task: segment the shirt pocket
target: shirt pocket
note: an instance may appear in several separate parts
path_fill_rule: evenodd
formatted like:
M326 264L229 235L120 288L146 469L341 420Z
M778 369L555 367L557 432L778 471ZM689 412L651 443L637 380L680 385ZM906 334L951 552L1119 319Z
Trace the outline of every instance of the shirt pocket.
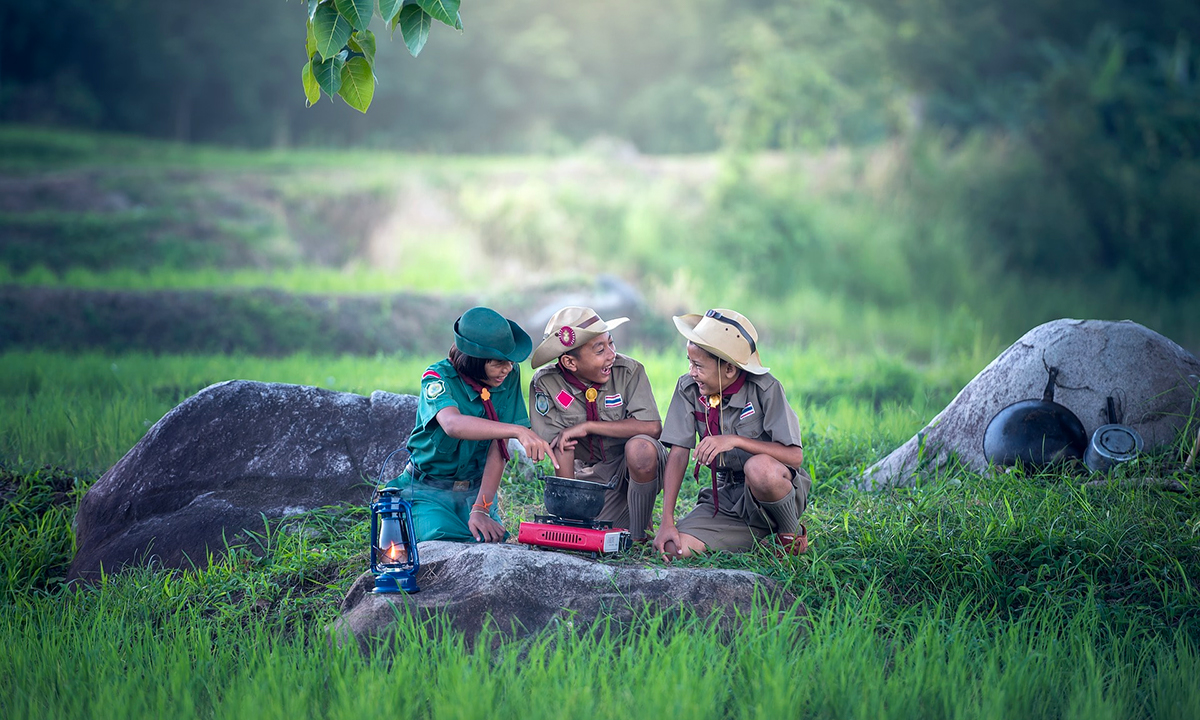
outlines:
M737 419L734 423L734 430L737 435L752 439L758 439L764 434L764 414L756 401L751 400L740 412Z

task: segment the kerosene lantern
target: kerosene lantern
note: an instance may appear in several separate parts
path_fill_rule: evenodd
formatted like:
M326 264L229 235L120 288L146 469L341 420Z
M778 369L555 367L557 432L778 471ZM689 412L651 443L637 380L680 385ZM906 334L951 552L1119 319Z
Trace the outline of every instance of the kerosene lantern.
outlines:
M376 576L374 593L419 592L415 578L419 563L410 503L401 496L402 489L383 487L378 490L377 499L371 506L371 571Z

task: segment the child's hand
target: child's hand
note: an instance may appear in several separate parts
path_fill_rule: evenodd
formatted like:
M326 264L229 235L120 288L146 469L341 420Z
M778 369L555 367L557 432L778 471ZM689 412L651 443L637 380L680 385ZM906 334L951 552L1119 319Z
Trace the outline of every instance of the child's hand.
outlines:
M653 540L652 545L656 551L662 553L664 560L668 562L682 556L682 546L680 536L676 526L672 523L668 524L664 523L659 528Z
M529 458L535 462L540 461L547 456L556 470L560 467L557 459L549 443L528 428L518 426L518 430L515 437L520 442Z
M504 537L505 529L489 515L482 512L471 512L468 522L468 527L473 537L479 542L501 542Z
M721 453L734 449L738 440L738 436L732 435L711 435L702 439L698 444L695 451L696 460L698 464L707 466L713 463Z

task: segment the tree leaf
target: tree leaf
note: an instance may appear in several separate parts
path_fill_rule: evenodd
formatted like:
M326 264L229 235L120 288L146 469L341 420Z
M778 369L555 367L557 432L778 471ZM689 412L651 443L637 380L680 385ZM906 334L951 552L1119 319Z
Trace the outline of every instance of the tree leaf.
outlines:
M349 48L355 52L362 53L365 57L373 71L375 67L375 58L377 45L375 36L370 30L356 32L350 39L348 44Z
M331 98L340 91L342 80L342 71L345 61L339 54L328 59L313 63L313 74L319 85Z
M375 87L375 79L369 64L363 57L354 57L347 61L341 69L341 87L338 93L353 108L365 113L371 104Z
M416 0L416 4L418 5L433 18L451 27L458 27L460 24L457 18L461 0Z
M306 55L311 58L313 54L318 52L317 44L313 22L311 20L307 22Z
M313 19L314 33L317 43L317 49L323 59L329 59L344 47L353 31L353 27L349 20L342 16L331 2L319 6Z
M319 102L321 95L321 88L314 75L312 59L305 63L302 70L302 83L305 94L308 108Z
M311 23L314 16L318 6L323 0L308 0L308 18Z
M407 4L401 10L398 17L398 21L404 41L410 53L414 57L418 56L427 41L432 23L432 17L418 5L414 4Z
M366 30L371 19L375 4L374 0L334 0L334 4L341 15L349 20L355 29L361 31Z
M403 3L403 0L378 0L378 7L380 15L386 23L391 23L399 11Z

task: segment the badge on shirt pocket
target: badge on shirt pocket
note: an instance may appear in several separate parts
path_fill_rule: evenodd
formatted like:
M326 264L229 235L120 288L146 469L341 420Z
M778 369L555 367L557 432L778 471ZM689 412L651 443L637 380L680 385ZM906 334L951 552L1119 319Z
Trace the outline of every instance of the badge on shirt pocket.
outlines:
M610 409L620 407L623 405L623 398L619 393L612 395L606 395L604 402L604 407Z
M550 399L548 395L542 392L537 392L535 395L535 410L540 414L544 416L547 414L550 408Z

